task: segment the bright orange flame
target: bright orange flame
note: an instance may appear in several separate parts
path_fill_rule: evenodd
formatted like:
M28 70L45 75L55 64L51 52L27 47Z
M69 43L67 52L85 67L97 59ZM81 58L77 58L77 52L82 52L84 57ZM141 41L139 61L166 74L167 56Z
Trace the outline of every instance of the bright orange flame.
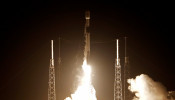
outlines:
M64 100L97 100L96 96L96 92L94 88L91 83L91 66L87 65L87 61L85 60L84 60L82 67L84 74L81 80L81 82L78 87L74 94L71 94L71 97L68 97Z

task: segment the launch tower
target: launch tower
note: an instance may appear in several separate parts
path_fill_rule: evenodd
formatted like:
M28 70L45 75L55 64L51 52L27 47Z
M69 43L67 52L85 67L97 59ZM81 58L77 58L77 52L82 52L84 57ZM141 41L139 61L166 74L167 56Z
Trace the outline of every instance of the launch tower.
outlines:
M129 57L127 55L127 40L126 42L127 37L125 37L125 54L124 67L124 98L122 99L127 100L131 100L131 97L130 92L127 87L130 85L127 83L127 79L131 78L130 77L130 71L129 67L130 69L129 62Z
M48 100L56 100L56 96L55 87L55 73L54 62L53 49L53 40L51 40L51 56L50 63L49 72L49 76L48 89Z
M115 69L115 73L114 88L114 100L122 100L122 87L121 72L121 68L119 54L119 41L120 40L116 39L116 47L117 51L116 54Z

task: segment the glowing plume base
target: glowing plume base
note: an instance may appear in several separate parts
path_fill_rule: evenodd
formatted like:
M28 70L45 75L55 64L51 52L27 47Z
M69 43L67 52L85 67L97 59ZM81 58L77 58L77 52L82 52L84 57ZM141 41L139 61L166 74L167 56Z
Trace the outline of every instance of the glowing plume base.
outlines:
M91 66L87 65L87 63L85 59L82 66L82 68L84 73L83 74L83 78L82 76L81 82L78 87L74 94L71 94L71 97L67 97L66 99L63 100L97 100L96 96L96 92L94 88L91 83Z

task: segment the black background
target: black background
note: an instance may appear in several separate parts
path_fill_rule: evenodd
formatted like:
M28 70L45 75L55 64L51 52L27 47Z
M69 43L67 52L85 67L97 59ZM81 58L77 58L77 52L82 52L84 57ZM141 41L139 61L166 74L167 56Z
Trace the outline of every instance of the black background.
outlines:
M146 74L152 78L152 79L161 83L166 87L168 91L175 90L175 80L174 75L175 71L174 56L175 56L174 49L175 45L173 23L174 18L173 15L174 12L172 2L166 1L129 1L116 2L108 1L83 1L66 1L68 2L54 1L5 1L1 3L1 46L0 87L0 94L1 100L47 100L48 80L48 72L50 60L50 40L53 39L54 41L56 75L58 75L58 38L61 37L61 55L62 61L59 73L60 78L56 77L57 96L57 100L62 100L75 91L81 71L81 67L83 56L84 27L85 21L84 14L86 10L90 10L91 14L90 26L91 40L91 64L93 73L92 74L92 83L94 86L98 100L113 100L113 94L114 68L115 60L115 39L120 38L120 52L121 64L123 64L124 54L124 36L128 36L127 43L127 54L129 58L131 70L130 71L132 79L141 74Z

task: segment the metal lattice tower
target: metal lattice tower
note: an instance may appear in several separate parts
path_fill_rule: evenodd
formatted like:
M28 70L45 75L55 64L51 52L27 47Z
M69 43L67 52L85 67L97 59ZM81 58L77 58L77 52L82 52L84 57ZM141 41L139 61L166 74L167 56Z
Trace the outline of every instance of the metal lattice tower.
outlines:
M51 57L50 61L49 74L49 79L48 86L49 84L48 89L48 100L56 100L56 96L55 87L55 72L54 63L53 50L53 40L51 40Z
M120 40L116 39L116 47L117 51L116 55L115 68L115 74L114 89L114 100L122 100L122 87L121 72L121 68L119 54L119 42L118 41Z
M59 39L59 43L58 47L59 45L58 56L58 64L55 68L56 72L56 80L57 86L56 84L57 96L56 94L57 97L55 98L60 99L60 94L57 93L60 93L59 89L60 91L62 86L61 85L61 54L60 56L61 52L61 47L60 49L61 45L61 37L57 38Z
M128 88L129 84L127 83L127 79L131 78L130 77L130 71L129 67L130 69L129 62L129 57L127 55L127 40L126 42L127 37L125 37L125 54L124 67L124 100L131 100L130 90L129 92Z

